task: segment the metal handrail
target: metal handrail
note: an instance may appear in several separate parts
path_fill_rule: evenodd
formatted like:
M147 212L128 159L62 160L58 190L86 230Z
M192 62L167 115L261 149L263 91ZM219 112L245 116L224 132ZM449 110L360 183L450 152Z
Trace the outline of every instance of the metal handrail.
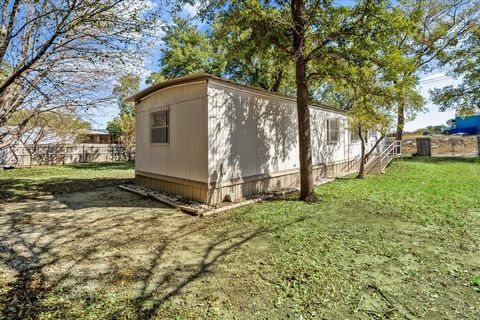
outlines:
M383 171L390 161L390 159L388 160L386 165L384 167L383 162L387 157L392 156L392 158L396 157L398 160L398 156L401 155L401 141L399 140L395 140L381 153L378 155L376 163L370 167L370 169L367 173L367 174L371 172L379 163L381 167L381 172L384 172Z

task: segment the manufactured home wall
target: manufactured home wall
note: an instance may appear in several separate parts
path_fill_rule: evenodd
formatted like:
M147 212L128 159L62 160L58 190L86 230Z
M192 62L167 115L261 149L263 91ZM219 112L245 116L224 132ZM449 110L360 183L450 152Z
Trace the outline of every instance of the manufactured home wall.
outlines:
M209 183L218 185L237 179L257 176L262 177L281 172L287 172L299 168L299 160L297 118L295 102L290 99L243 89L236 86L210 80L208 88L208 150L208 167ZM350 144L350 134L347 128L347 119L345 115L332 111L311 107L311 118L313 159L315 166L330 165L351 160L360 153L360 143ZM340 140L337 144L326 144L326 122L327 118L339 118L341 123Z
M208 182L207 166L207 85L205 80L197 82L168 87L153 94L136 105L136 151L137 157L135 166L137 175L142 174L165 176L193 181ZM150 144L150 113L169 107L170 118L169 131L169 144Z

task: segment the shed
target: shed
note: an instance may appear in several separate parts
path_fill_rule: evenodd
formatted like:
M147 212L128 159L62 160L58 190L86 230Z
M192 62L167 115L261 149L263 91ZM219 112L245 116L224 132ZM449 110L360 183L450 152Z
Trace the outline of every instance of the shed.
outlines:
M273 191L279 189L299 186L299 157L297 115L295 98L236 83L207 74L201 73L169 80L150 87L130 97L129 101L135 102L136 122L136 151L135 180L137 184L161 191L173 193L209 204L221 203L227 197L234 201L250 195ZM359 139L349 131L347 117L343 111L320 104L311 106L311 130L315 181L320 182L326 177L335 177L353 169L348 165L361 153ZM369 137L369 144L373 144L376 138L373 132Z

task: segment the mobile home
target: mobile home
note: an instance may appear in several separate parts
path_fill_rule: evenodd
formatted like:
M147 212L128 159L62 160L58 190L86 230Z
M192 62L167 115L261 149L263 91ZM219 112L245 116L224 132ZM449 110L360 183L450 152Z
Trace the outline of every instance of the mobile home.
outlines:
M296 103L294 98L239 84L207 74L201 73L166 81L146 89L128 99L135 102L136 118L136 151L135 180L137 184L158 190L177 194L209 204L216 204L228 199L234 201L250 195L299 186L299 159ZM315 181L320 182L326 177L335 177L352 169L349 165L360 153L360 142L349 130L347 118L343 111L319 104L311 106L311 130ZM376 137L371 133L369 143L373 143Z

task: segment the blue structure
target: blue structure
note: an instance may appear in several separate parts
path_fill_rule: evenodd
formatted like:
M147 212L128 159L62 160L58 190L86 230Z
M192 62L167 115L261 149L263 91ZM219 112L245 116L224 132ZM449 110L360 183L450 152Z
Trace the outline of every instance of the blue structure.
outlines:
M456 114L455 122L455 126L457 129L462 128L471 128L475 127L476 128L476 132L480 132L480 115L478 112L477 114L470 116L463 117L463 118L457 115Z
M460 115L456 114L455 120L451 120L447 123L451 123L451 127L444 129L443 133L450 134L458 133L462 133L471 134L480 133L480 111L474 115L462 117Z

